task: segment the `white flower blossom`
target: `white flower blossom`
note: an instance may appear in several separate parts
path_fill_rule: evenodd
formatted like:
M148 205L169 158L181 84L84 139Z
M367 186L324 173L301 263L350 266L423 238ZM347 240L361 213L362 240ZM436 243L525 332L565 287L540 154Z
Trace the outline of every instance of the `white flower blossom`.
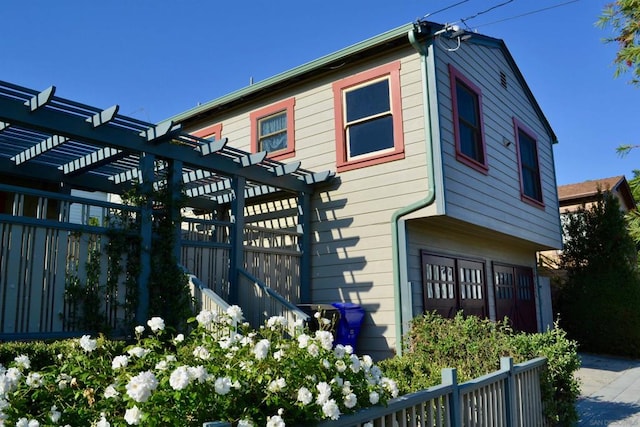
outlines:
M275 415L267 418L267 420L266 427L285 427L286 425L284 421L280 415Z
M307 405L312 402L313 397L312 392L311 394L310 390L305 387L301 387L298 391L297 397L297 401L301 402L303 405Z
M216 320L216 316L214 312L207 310L201 310L199 314L195 317L199 325L203 327L206 327L210 325Z
M330 395L331 397L331 386L326 382L321 382L316 385L316 389L318 390L318 395L316 399L316 403L319 405L323 405L327 400L328 402Z
M143 413L141 411L137 406L133 406L133 407L126 410L124 417L125 421L130 425L137 425L141 423Z
M336 370L340 373L343 373L347 368L347 366L343 360L337 360L335 363Z
M20 418L16 423L16 427L39 427L40 425L38 421L34 419L28 420L30 419L24 418Z
M54 405L50 407L49 418L54 424L57 424L61 416L62 415L60 411L56 410L58 409L56 405Z
M303 349L307 347L309 345L311 338L309 335L305 334L301 334L297 339L299 348Z
M355 355L351 354L350 357L351 364L350 365L350 370L355 373L358 373L361 369L361 362L359 358Z
M221 395L225 395L229 393L232 386L233 385L230 379L226 377L220 377L215 380L214 387L216 393Z
M185 334L179 333L174 339L174 343L179 343L183 342L185 338L184 335Z
M270 382L267 388L269 392L276 393L286 388L286 380L281 377L277 379Z
M384 389L388 391L393 398L397 397L399 393L399 390L396 382L393 380L387 377L383 377L380 382Z
M206 381L210 378L210 376L205 367L201 365L200 365L196 367L191 367L191 365L188 369L189 375L192 379L196 380L200 383L204 383Z
M322 405L322 410L325 417L331 419L331 420L335 420L339 419L340 415L341 414L338 406L334 399L331 399L327 401Z
M375 391L371 391L369 395L369 400L372 405L376 405L379 401L380 397L378 392Z
M135 327L134 330L136 334L136 335L140 335L144 332L145 328L144 326L140 325L139 325Z
M171 387L175 390L182 390L186 388L190 384L191 378L189 371L187 366L180 366L173 371L170 376L169 383Z
M307 348L308 353L312 356L314 357L318 357L319 355L319 348L315 343L311 343Z
M106 420L106 415L103 411L100 415L100 419L98 421L95 425L97 427L110 427L110 423Z
M137 346L127 350L127 352L130 356L134 356L140 358L144 357L151 352L151 350L142 348L142 347Z
M322 348L329 351L333 349L333 343L334 339L332 333L329 331L324 330L320 330L315 332L315 338L319 341Z
M97 347L97 340L93 339L91 339L90 335L84 335L80 338L79 343L82 349L87 352L91 352L95 350Z
M165 324L164 320L160 317L152 317L151 319L147 321L147 324L154 333L159 331L163 331L165 328Z
M128 364L129 359L128 356L124 355L118 355L120 356L115 356L113 360L111 365L113 370L114 370L126 367Z
M30 387L34 388L38 388L43 385L44 381L44 380L41 374L37 372L30 372L27 376L26 380L26 384Z
M267 321L267 327L271 329L274 329L279 326L284 327L286 327L288 323L287 319L283 316L271 316Z
M31 363L29 358L27 355L21 354L23 355L15 356L14 360L18 368L30 369Z
M265 359L267 357L270 346L270 341L267 339L261 339L255 346L253 350L254 356L255 354L256 359L261 360Z
M357 402L357 397L354 393L350 393L344 396L344 405L345 407L350 409L356 406Z
M210 353L205 347L201 346L197 346L193 351L193 355L198 358L203 360L207 360L210 359L211 355Z
M147 401L151 394L158 386L158 382L154 374L150 371L145 371L131 378L128 384L126 385L127 395L137 402L143 402Z
M243 315L242 311L240 307L236 305L233 305L228 308L227 307L226 313L229 317L231 321L233 324L237 324L241 322L242 320Z
M334 349L334 354L337 359L343 359L346 353L345 347L341 344L337 344Z
M109 384L111 385L107 386L104 392L104 397L107 399L114 397L117 397L119 394L115 387L115 384Z

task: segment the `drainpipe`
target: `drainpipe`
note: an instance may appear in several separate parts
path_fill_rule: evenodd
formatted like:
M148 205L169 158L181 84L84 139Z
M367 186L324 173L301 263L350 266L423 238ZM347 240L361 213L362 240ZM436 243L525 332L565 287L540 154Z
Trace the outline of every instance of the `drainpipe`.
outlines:
M429 46L426 42L420 42L417 38L416 29L408 31L408 37L411 44L420 55L421 63L424 117L424 125L427 145L426 154L428 190L423 198L394 212L391 219L392 233L393 269L396 333L396 354L403 355L402 340L404 328L404 321L412 317L412 306L410 297L411 291L408 287L407 272L406 234L405 221L402 217L432 204L435 200L435 192L433 154L433 131L431 117L432 112L429 79L436 79L433 73L427 74ZM404 314L404 310L409 310L409 315ZM403 301L404 295L407 301Z

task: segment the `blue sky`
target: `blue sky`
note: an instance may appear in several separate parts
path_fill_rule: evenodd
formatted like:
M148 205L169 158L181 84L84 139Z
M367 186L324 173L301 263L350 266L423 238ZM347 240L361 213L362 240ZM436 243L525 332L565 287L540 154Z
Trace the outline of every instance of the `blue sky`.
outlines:
M256 82L437 11L428 20L453 23L505 41L559 139L554 149L558 185L618 175L632 176L632 171L640 168L640 148L621 159L614 149L622 143L640 144L640 89L627 84L628 76L613 78L616 45L601 42L611 32L593 26L607 0L466 0L322 0L227 1L223 0L114 0L98 2L83 0L5 0L0 31L0 79L38 90L55 84L59 96L102 108L118 103L122 114L153 122L161 121L192 107L248 85L251 78Z

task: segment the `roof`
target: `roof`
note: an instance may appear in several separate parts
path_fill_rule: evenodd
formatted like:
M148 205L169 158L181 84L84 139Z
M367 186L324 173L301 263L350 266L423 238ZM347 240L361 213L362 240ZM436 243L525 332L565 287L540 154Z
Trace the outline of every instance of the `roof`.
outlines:
M621 175L612 177L592 180L588 180L583 182L558 186L558 197L561 207L568 205L580 203L592 199L597 195L599 191L611 191L620 195L625 203L627 209L634 209L636 206L631 190L625 176Z
M419 40L427 40L433 37L433 34L444 29L446 25L433 22L419 20L415 22L403 25L297 67L205 103L169 118L177 123L194 122L205 119L216 112L228 109L261 97L300 82L308 80L323 74L329 73L334 69L367 57L373 56L396 47L411 45L408 37L409 31L415 31ZM472 43L497 48L502 51L533 106L537 114L550 136L553 143L557 143L557 138L507 47L504 41L477 33L467 32L471 37L464 43Z

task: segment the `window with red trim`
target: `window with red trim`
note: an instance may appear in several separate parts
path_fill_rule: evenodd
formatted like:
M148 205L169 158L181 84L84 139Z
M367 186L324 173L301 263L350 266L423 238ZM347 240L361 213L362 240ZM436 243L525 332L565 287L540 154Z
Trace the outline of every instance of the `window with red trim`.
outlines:
M192 135L198 137L206 139L215 140L220 140L221 138L222 127L222 123L218 123L220 124L211 125L193 132L192 131Z
M488 171L482 115L482 97L480 88L464 76L449 63L453 117L456 158L463 163L484 173Z
M404 148L399 71L400 71L400 61L395 62L354 75L333 83L336 138L337 169L339 172L404 158Z
M277 160L293 157L295 153L294 126L294 111L295 99L291 98L250 113L251 129L251 148L252 152L266 151L269 158Z
M520 178L521 195L524 200L536 203L542 205L543 201L541 180L538 156L537 141L535 134L518 120L514 116L513 120L515 137L518 155Z

